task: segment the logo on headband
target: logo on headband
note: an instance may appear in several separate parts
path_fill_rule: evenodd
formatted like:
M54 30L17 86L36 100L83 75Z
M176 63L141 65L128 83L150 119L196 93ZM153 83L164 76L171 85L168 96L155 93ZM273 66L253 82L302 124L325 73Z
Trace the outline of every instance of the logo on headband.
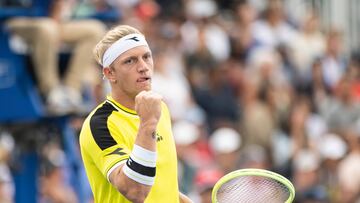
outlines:
M140 41L137 36L134 36L134 37L126 39L127 40L133 40L137 42Z

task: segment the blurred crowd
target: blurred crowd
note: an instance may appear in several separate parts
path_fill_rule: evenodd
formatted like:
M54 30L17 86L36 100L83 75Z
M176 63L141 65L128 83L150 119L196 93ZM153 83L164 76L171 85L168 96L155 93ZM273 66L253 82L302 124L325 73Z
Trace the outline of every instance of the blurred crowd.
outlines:
M296 203L360 203L360 50L347 50L344 46L344 33L336 27L324 29L316 10L310 10L300 19L291 18L291 10L286 10L282 0L132 0L95 0L91 1L57 0L62 3L71 3L72 7L66 7L67 17L57 21L67 24L80 21L88 26L84 35L75 40L60 37L53 42L89 42L83 48L73 49L74 54L92 55L89 47L110 27L117 24L129 24L141 30L145 35L153 52L155 67L153 90L162 94L171 112L179 162L179 178L181 191L200 203L210 203L211 190L218 178L231 171L243 168L262 168L278 172L291 180L296 189ZM90 99L96 104L104 99L108 91L106 81L102 80L101 69L87 59L70 63L71 76L64 82L54 78L39 84L48 105L59 107L55 113L68 113L66 102L78 109L84 102L80 92L91 89ZM61 158L51 159L51 155L63 157L61 145L50 143L44 147L47 163L41 178L43 202L76 202L76 194L61 181ZM108 21L101 18L94 20L95 16L112 11L116 13L116 21ZM12 186L1 184L1 198L14 192ZM6 152L12 148L7 145L0 153L1 163L6 161ZM0 181L6 183L11 182L11 176L1 175ZM84 28L75 26L68 31L68 35ZM54 191L48 185L58 184L62 191ZM74 128L81 128L81 119L77 118ZM40 64L45 57L34 57ZM58 33L45 25L46 30Z

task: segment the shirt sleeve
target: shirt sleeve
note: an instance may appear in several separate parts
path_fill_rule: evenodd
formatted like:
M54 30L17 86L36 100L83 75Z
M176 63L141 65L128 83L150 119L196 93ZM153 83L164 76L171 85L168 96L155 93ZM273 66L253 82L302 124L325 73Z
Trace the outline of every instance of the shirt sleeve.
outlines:
M104 177L108 178L108 172L118 166L125 162L129 157L131 150L130 144L128 139L122 131L121 133L121 128L116 124L109 118L104 121L96 121L90 122L89 129L91 137L88 137L86 143L83 147L84 147L93 164L100 170Z

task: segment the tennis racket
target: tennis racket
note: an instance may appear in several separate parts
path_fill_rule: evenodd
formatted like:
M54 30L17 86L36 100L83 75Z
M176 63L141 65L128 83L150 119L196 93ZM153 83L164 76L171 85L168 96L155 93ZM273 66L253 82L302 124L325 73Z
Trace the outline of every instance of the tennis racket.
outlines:
M289 180L282 176L276 173L267 170L250 168L248 169L243 169L234 171L222 177L215 185L212 191L212 202L215 203L291 203L295 196L295 190L293 184Z

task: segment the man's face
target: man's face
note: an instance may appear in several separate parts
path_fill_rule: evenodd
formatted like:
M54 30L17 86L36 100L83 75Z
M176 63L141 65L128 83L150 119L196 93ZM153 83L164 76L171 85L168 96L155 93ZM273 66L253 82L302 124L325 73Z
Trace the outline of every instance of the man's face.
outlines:
M134 98L140 92L144 90L151 90L151 81L153 73L153 61L151 51L148 46L140 46L131 49L127 51L122 54L115 60L113 65L114 67L113 76L117 83L113 85L115 85L117 90L121 91L128 96Z

